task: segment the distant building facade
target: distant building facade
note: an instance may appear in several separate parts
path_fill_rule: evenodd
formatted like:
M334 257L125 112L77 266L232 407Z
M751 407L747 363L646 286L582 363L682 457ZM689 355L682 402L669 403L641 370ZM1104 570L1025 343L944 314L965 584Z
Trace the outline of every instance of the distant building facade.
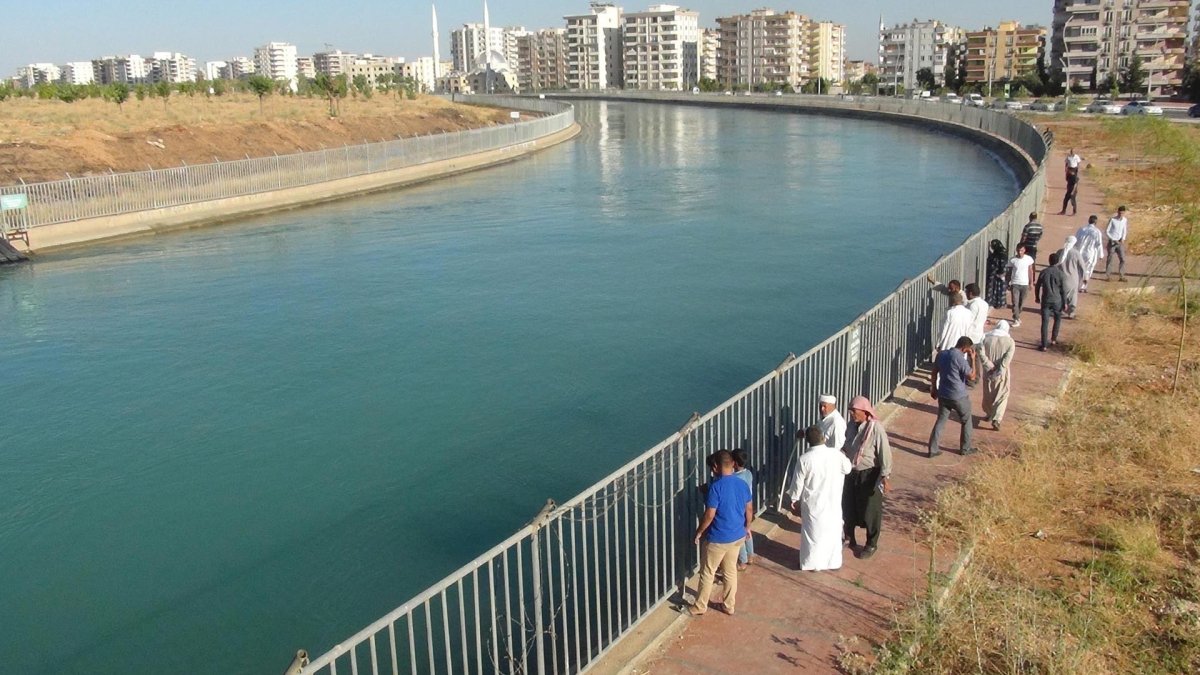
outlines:
M193 58L180 53L166 52L154 52L150 61L150 81L155 82L164 82L174 84L188 82L194 82L196 78L196 63Z
M720 40L720 31L715 29L702 29L700 39L700 79L714 81L718 80L718 52Z
M580 90L601 90L621 87L624 81L623 72L622 9L613 5L599 2L590 4L590 14L565 16L567 35L566 39L567 49L568 88Z
M700 61L699 44L700 34L698 13L670 5L656 5L643 12L626 13L623 17L623 63L624 88L639 90L670 90L679 91L693 88L699 80Z
M61 69L61 82L73 85L86 85L91 84L95 81L94 70L90 61L84 61L80 62L69 62L63 65Z
M283 42L271 42L256 49L254 60L256 73L275 81L287 82L294 92L296 88L298 75L297 62L297 49L295 45Z
M836 85L845 84L846 29L845 25L827 21L814 21L809 23L807 34L808 38L808 52L810 77L819 77Z
M529 32L517 38L517 76L518 86L521 92L566 89L568 85L567 74L567 65L566 28L557 28Z
M809 77L807 40L808 18L794 12L779 12L769 9L759 9L746 14L717 18L719 37L717 61L718 80L724 87L751 88L767 85L787 85L798 90Z
M951 56L963 41L965 33L962 29L937 20L915 21L882 28L879 37L879 76L883 87L891 87L898 85L909 91L917 89L917 73L924 68L931 69L936 84L945 85L945 68Z
M965 34L966 46L966 82L970 84L992 82L1003 79L1010 80L1027 75L1036 75L1038 71L1038 60L1043 54L1047 30L1040 26L1023 26L1015 21L1003 21L996 28L988 27L978 31L970 31Z

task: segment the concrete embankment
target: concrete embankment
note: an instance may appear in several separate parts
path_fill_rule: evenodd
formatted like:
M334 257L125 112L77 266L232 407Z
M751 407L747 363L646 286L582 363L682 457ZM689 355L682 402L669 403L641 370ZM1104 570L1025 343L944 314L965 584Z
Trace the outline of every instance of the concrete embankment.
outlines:
M334 180L305 186L132 213L39 226L30 229L28 250L34 252L117 238L153 234L176 229L209 225L255 214L298 207L421 183L513 161L575 138L582 131L577 123L561 131L532 141L480 153L393 170Z

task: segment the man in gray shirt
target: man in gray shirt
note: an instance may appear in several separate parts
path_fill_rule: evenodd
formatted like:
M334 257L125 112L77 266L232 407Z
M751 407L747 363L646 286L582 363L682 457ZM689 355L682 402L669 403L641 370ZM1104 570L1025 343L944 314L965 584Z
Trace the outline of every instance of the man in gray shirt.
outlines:
M1038 351L1046 351L1048 347L1048 336L1050 339L1049 345L1057 345L1062 316L1067 306L1067 281L1064 271L1058 264L1058 253L1050 255L1050 266L1039 275L1035 289L1035 300L1040 304L1042 321L1041 326L1041 342ZM1052 334L1048 335L1051 320L1053 324Z
M973 352L973 342L969 337L963 336L957 342L954 348L944 350L939 353L933 364L930 392L931 397L938 401L939 408L937 420L932 430L928 445L929 458L940 455L939 441L942 430L951 413L956 413L961 420L960 445L960 454L966 456L977 451L971 445L972 428L973 424L968 386L969 381L974 379L975 375L974 369L967 355Z

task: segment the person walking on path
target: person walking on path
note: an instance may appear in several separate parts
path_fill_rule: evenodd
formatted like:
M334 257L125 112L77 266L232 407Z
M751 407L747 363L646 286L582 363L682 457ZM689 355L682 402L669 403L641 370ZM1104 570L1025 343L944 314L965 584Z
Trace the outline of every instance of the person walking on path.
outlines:
M969 356L973 353L973 343L969 337L963 336L954 346L939 353L933 364L930 387L930 396L938 402L938 415L928 442L928 456L932 458L941 454L939 443L942 430L951 413L957 414L961 421L960 444L960 455L967 456L977 451L971 446L973 422L968 384L976 375Z
M1126 256L1125 242L1128 234L1128 221L1126 215L1126 207L1123 205L1118 208L1116 215L1109 219L1106 229L1106 234L1108 238L1107 249L1108 255L1105 261L1105 270L1106 280L1111 280L1110 265L1114 257L1119 258L1119 281L1126 282L1125 270Z
M834 396L826 394L819 397L819 409L821 417L818 425L823 435L825 445L840 451L845 446L847 423L836 407L837 400Z
M1019 327L1021 323L1020 319L1036 270L1035 262L1027 253L1023 245L1019 244L1016 248L1016 256L1009 261L1007 266L1008 282L1012 295L1013 327ZM939 346L939 350L953 348L949 346Z
M806 430L806 439L810 448L799 461L788 491L792 510L801 505L802 530L799 551L800 569L804 571L840 570L843 561L841 536L843 528L842 498L847 475L852 471L851 461L838 448L830 447L825 441L825 435L819 426L813 425Z
M1073 318L1077 315L1078 307L1078 294L1085 276L1085 266L1076 244L1077 238L1073 235L1066 237L1063 248L1058 251L1058 265L1064 272L1066 303L1066 317Z
M1042 224L1037 221L1037 213L1033 212L1029 214L1029 222L1024 226L1021 237L1021 243L1024 244L1027 253L1036 263L1039 242L1044 232L1044 228Z
M986 298L989 305L994 308L999 309L1004 308L1007 304L1007 291L1006 268L1009 259L1007 249L999 239L993 239L990 244L990 251L987 259L986 270L987 277L986 282Z
M998 431L1004 417L1011 388L1011 364L1015 351L1015 341L1011 338L1009 322L1001 320L991 332L987 333L978 349L979 362L984 368L983 380L984 384L983 407L984 416L994 429Z
M1078 186L1079 182L1078 173L1072 173L1068 172L1066 179L1066 191L1064 195L1060 211L1058 215L1066 215L1066 209L1069 203L1071 207L1071 215L1074 216L1077 212L1077 204Z
M694 542L699 545L703 539L699 585L695 602L689 609L690 615L699 616L707 612L716 570L720 568L724 577L725 593L723 607L726 614L734 614L738 581L737 560L743 540L751 535L750 527L753 520L753 508L751 491L744 481L734 475L734 460L729 450L720 450L711 457L710 469L715 479L709 486L705 500L705 509L695 535Z
M748 453L742 449L736 449L731 453L733 458L735 471L733 475L743 481L753 494L753 473L748 467ZM754 541L752 536L747 536L743 542L738 557L738 567L739 571L745 570L753 561L754 551Z
M1080 292L1086 293L1097 262L1105 257L1103 236L1096 224L1098 220L1097 216L1091 214L1087 224L1078 230L1075 235L1077 241L1075 245L1079 250L1084 266L1084 276L1079 288Z
M965 307L971 312L972 318L971 328L967 335L976 344L982 342L990 308L988 303L980 296L980 289L976 283L968 283L965 289L968 300Z
M1064 162L1065 166L1065 173L1068 178L1072 176L1078 176L1081 164L1085 160L1077 154L1074 148L1070 148Z
M1053 254L1050 260L1051 266L1045 269L1040 276L1035 291L1035 299L1041 306L1041 339L1039 351L1047 351L1048 345L1057 345L1062 317L1067 304L1066 297L1066 287L1067 283L1065 273L1058 265L1058 254ZM1052 321L1052 334L1048 335L1048 330Z
M886 430L868 399L862 395L852 399L849 410L850 420L847 437L849 441L843 450L853 468L845 480L842 503L845 539L852 550L857 547L855 532L857 526L866 528L866 543L857 556L866 560L876 554L882 523L883 495L890 490L890 476L892 468L892 453Z
M950 348L963 336L969 335L972 330L974 319L971 310L962 304L957 296L951 296L949 308L946 313L941 333L935 345L934 357L942 350Z

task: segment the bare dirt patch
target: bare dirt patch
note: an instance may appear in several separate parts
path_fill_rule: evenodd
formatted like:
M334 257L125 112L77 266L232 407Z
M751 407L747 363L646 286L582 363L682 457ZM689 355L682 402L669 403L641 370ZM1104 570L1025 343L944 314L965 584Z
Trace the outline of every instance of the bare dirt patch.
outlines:
M508 111L457 104L433 97L420 97L415 100L379 95L371 99L343 100L339 117L330 117L325 100L296 97L268 97L260 113L258 98L246 95L211 96L174 96L164 104L160 99L130 100L120 109L113 103L92 99L72 102L15 99L0 103L0 185L51 180L98 173L132 171L299 152L510 123Z

